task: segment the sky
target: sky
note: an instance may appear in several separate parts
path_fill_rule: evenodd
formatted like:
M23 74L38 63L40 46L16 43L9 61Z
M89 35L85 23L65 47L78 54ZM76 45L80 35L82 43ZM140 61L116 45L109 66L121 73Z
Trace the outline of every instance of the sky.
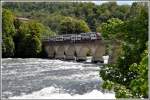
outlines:
M118 5L122 5L127 4L128 5L132 5L133 2L136 2L134 1L124 1L126 0L122 1L124 0L120 1L122 0L118 1L117 2ZM110 2L108 1L98 1L94 0L96 1L89 1L94 3L98 5L99 5L103 3Z
M124 4L132 5L133 2L136 2L131 0L131 1L130 0L107 0L105 1L105 0L84 0L82 1L82 0L78 2L92 2L95 3L96 5L99 5L103 3L106 3L107 2L117 1L117 3L118 5L124 5ZM20 1L30 1L30 0L20 0ZM6 0L6 1L12 1L12 0ZM19 0L14 0L14 1L19 1ZM43 1L48 1L48 0L43 0ZM65 0L60 0L60 1L65 1ZM40 0L37 0L37 1L40 1ZM55 0L52 0L52 1L55 1ZM3 0L4 2L5 0ZM57 2L58 0L56 0ZM71 2L72 0L70 0ZM32 0L31 0L32 1ZM34 1L34 0L33 0ZM36 0L35 0L36 1ZM42 0L41 0L42 1ZM66 0L67 1L67 0ZM69 0L68 1L69 1Z

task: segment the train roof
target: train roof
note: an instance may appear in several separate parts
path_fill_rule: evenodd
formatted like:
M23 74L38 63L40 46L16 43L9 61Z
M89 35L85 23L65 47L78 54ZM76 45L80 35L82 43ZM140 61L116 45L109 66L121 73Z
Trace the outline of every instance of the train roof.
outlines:
M64 36L64 37L67 36L71 36L80 35L84 34L82 35L91 34L97 34L101 36L101 33L97 32L85 32L87 33L74 34L65 34L61 35L51 36L51 38L59 37Z

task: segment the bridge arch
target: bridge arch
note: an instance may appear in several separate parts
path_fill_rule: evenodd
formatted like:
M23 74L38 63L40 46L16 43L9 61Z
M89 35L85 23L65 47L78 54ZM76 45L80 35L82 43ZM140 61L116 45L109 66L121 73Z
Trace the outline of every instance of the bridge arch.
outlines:
M92 55L92 51L89 45L85 45L84 44L80 45L80 47L78 46L76 46L78 54L77 56L77 60L80 61L85 61L87 56L90 55Z
M70 45L66 48L65 53L66 55L65 59L72 60L73 60L76 58L74 57L78 55L76 51L76 49L74 45ZM75 54L76 54L76 55L75 56Z
M54 47L55 46L45 46L45 50L49 58L54 58L55 56L55 54L54 54L56 51Z
M65 57L64 53L65 55L65 46L61 45L60 45L56 48L54 49L56 49L56 53L55 58L58 59L64 59Z
M97 62L98 61L103 61L103 58L102 58L105 54L105 50L106 50L104 45L102 44L98 45L97 46L95 49L95 52L94 52L92 60Z

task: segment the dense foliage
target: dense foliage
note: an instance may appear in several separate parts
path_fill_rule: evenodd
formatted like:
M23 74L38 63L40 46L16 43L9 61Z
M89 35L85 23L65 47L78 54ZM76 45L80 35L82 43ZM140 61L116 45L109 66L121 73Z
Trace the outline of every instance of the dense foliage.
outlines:
M123 25L122 25L118 27L119 31L113 28L109 28L111 24L114 28L117 24L112 25L108 20L108 25L104 27L104 26L101 27L102 31L105 31L104 35L110 35L109 37L113 36L115 35L108 32L111 31L116 33L116 37L118 37L120 32L122 33L123 37L120 39L121 47L120 55L118 55L118 58L115 64L111 64L103 66L101 72L100 70L100 74L105 81L103 85L103 88L111 90L113 88L116 94L116 97L121 98L126 98L130 97L139 98L139 97L146 98L148 97L148 54L147 50L148 32L148 10L146 5L143 5L139 3L133 3L132 7L135 10L131 9L132 15L134 10L135 11L136 11L127 21L124 21ZM105 23L101 25L106 25Z
M3 39L2 48L3 57L13 57L14 55L14 50L15 48L14 43L12 37L6 37Z
M2 13L3 14L2 21L2 26L3 24L2 30L3 34L2 35L3 42L2 43L2 57L37 57L37 56L41 51L41 36L45 36L45 34L47 35L48 33L45 33L45 28L42 24L35 21L26 21L28 22L21 21L15 18L15 17L11 11L6 9L4 9Z
M16 46L16 55L14 56L19 57L37 57L37 54L40 53L41 49L41 36L43 33L43 28L42 24L32 21L28 22L20 24L19 28L18 29L17 33L14 39Z
M120 27L125 23L123 21L117 18L112 18L108 20L107 21L106 23L102 23L100 28L98 29L100 30L96 30L102 32L102 36L106 39L108 40L112 40L113 38L113 40L117 38L119 41L120 37L116 37L116 36L123 35L120 31Z
M91 31L96 31L96 28L102 24L100 23L106 22L108 19L113 18L118 18L122 20L126 20L128 18L130 7L129 5L118 5L116 4L118 3L114 2L105 3L101 5L96 5L93 3L86 3L73 2L75 3L67 2L60 2L62 3L56 2L36 2L28 3L30 2L25 2L19 3L21 2L8 3L8 2L3 4L3 7L7 9L11 9L16 16L20 16L31 19L34 19L39 21L43 24L50 27L54 32L58 33L60 22L60 21L64 19L64 17L72 17L76 19L83 20L87 23Z
M70 34L75 33L79 34L83 32L89 32L90 30L85 21L81 20L74 19L70 17L65 17L67 18L63 18L65 19L61 21L60 25L60 29L59 33L62 34Z
M4 9L2 13L3 14L2 21L2 33L3 33L2 37L3 41L2 46L3 57L10 57L14 56L14 45L13 38L16 32L15 33L15 28L13 22L14 21L14 17L10 11Z

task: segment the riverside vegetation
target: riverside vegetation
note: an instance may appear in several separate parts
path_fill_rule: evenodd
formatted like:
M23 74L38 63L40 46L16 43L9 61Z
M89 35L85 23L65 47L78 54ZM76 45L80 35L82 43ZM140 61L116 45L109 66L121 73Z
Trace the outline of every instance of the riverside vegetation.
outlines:
M2 47L2 57L19 57L23 58L34 57L46 57L45 53L42 46L42 37L63 34L77 33L78 34L82 32L96 31L102 33L103 39L110 41L107 46L107 53L112 55L117 59L114 63L103 66L100 71L100 75L104 81L102 88L110 90L114 90L117 98L147 98L148 96L148 42L148 8L146 4L138 2L131 5L119 5L115 2L111 2L105 3L101 5L96 5L92 3L44 3L40 2L36 3L25 3L21 2L15 3L10 3L6 2L8 3L3 3L2 22L2 40L3 38ZM21 17L29 19L25 20L18 19ZM116 51L113 53L111 52Z

